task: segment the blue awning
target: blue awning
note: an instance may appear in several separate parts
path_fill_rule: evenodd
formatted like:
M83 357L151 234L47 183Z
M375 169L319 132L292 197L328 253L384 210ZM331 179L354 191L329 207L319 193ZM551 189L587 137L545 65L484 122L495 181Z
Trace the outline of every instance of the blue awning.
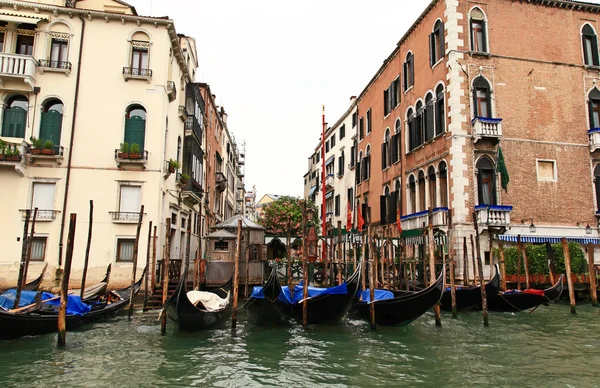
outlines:
M312 186L308 194L309 197L313 195L314 195L314 194L316 190L317 186L315 185L316 186Z
M526 243L560 243L563 237L561 236L543 236L525 235L521 235L521 242ZM589 244L600 245L600 238L594 237L586 237L568 236L564 236L568 242L573 242L581 244ZM498 235L498 238L500 241L516 243L518 238L518 235Z

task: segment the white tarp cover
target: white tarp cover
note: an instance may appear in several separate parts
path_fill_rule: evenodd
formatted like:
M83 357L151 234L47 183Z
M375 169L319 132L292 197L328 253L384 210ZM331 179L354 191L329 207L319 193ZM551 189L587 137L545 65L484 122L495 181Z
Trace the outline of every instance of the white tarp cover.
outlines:
M200 291L190 291L186 293L188 298L195 306L199 302L201 303L205 310L210 312L224 309L228 305L229 299L228 297L224 299L215 294L210 292Z

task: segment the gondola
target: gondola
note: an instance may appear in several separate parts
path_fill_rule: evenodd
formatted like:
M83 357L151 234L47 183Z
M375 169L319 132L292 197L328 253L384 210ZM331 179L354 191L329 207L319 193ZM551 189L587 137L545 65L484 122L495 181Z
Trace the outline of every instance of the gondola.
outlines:
M544 290L528 289L521 291L513 290L501 293L488 301L488 308L490 311L505 312L517 312L527 310L552 301L560 297L564 287L563 283L564 275L561 275L558 281L551 287Z
M42 309L26 314L13 313L0 308L0 339L6 340L27 336L56 332L58 325L58 308L59 300L44 304ZM79 297L73 295L69 295L69 309L74 303L74 306L87 306L87 311L67 311L66 326L68 331L107 317L117 315L129 302L131 286L120 290L107 292L86 304L82 303ZM144 275L143 273L141 278L134 286L134 296L139 292Z
M456 304L457 310L474 309L480 308L482 300L481 299L481 289L479 285L465 287L457 286L455 291L456 295ZM500 289L500 277L498 263L495 266L496 271L494 277L485 285L486 289L486 298L489 304L491 299L497 295ZM447 288L444 292L440 301L442 310L447 311L452 311L451 290Z
M84 295L82 299L84 302L96 298L96 297L105 293L110 279L111 269L112 264L109 264L107 268L105 276L101 282L93 286L86 287ZM75 289L71 291L70 290L70 294L80 296L81 292L81 289Z
M290 309L291 305L289 300L283 291L280 282L277 271L277 265L273 265L273 268L269 277L264 286L255 286L251 296L243 307L247 309L249 322L258 326L269 326L280 325L285 322L286 318L290 313Z
M192 291L188 294L187 287L187 270L186 268L172 296L165 302L165 306L161 314L166 313L168 317L177 323L180 331L198 331L214 327L223 322L230 312L231 308L231 289L233 277L224 285L220 287L203 291ZM194 304L189 297L197 298L199 300Z
M309 297L303 300L303 288L301 284L294 288L294 302L292 305L292 317L301 322L303 321L303 304L307 303L307 324L333 323L338 322L358 300L357 296L359 288L361 263L359 264L352 276L339 286L328 288L321 288L309 287Z
M29 291L37 291L43 280L48 264L46 263L43 268L41 273L39 277L30 282L26 284L25 285L23 289ZM2 294L9 290L2 290L1 289L0 294Z
M390 326L392 325L405 326L418 318L439 302L443 292L443 287L445 271L442 271L435 282L428 287L419 291L394 297L391 291L379 290L380 298L378 300L377 294L374 302L375 310L375 324L383 326ZM362 318L370 321L370 313L369 290L363 291L363 300L358 302L355 309L357 314Z

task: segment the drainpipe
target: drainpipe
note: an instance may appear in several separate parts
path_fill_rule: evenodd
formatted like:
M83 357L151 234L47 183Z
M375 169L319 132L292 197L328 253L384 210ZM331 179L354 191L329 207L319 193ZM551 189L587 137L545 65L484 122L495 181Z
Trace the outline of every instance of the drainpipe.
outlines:
M82 57L83 46L85 30L85 19L80 15L79 15L82 25L78 58L76 82L74 100L72 122L68 155L67 172L65 183L65 191L61 219L61 224L59 242L59 252L58 263L59 269L62 265L64 232L65 228L66 211L68 200L72 163L73 148L76 124L78 100L79 92Z

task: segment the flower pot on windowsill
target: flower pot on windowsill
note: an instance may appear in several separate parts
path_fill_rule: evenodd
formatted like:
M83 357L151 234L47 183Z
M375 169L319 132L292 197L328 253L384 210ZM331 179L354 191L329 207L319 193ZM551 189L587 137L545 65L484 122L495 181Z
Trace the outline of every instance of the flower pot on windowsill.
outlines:
M170 174L176 173L175 172L175 167L171 166L169 166L168 170Z
M45 155L55 155L55 150L53 149L42 149L42 154Z
M127 153L119 152L118 154L118 158L121 159L129 159L129 153Z
M6 156L6 160L9 161L21 161L21 156L19 155L15 156Z
M129 159L141 159L141 154L130 153L129 155Z
M32 148L31 151L32 154L37 155L41 154L42 153L42 149L36 148Z

